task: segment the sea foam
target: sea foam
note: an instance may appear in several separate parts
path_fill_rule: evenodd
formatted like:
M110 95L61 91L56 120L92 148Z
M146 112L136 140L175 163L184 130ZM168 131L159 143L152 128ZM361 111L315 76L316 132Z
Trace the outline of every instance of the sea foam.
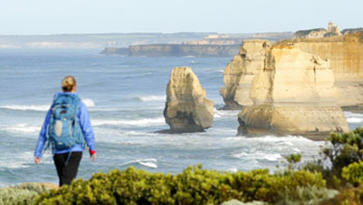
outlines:
M120 125L124 125L140 127L154 125L161 125L165 124L165 121L163 117L158 117L160 118L149 118L133 120L127 120L123 119L117 120L93 120L92 125L96 126L109 125L116 125L114 126Z
M160 102L158 101L163 102L166 100L166 96L150 95L151 96L146 96L136 97L136 99L142 102L150 102L155 101Z
M133 160L126 162L120 165L122 166L126 166L126 165L128 166L134 164L138 164L146 167L153 168L158 168L157 163L157 159L152 158L148 159L141 159Z
M214 118L225 118L236 117L237 119L238 113L241 111L231 110L219 110L215 108L214 109Z
M84 98L86 99L82 99L82 102L88 107L95 107L96 106L93 100L92 99Z
M252 153L243 152L239 152L241 153L233 154L232 156L239 159L252 160L263 160L274 161L278 161L284 158L280 155L282 154L274 153L254 152Z
M2 109L17 110L22 111L45 111L49 110L50 106L51 105L6 105L4 106L0 106L0 109Z
M0 109L16 110L21 111L48 111L50 107L50 104L46 105L6 105L0 106ZM88 107L95 107L95 104L93 100L89 99L85 98L87 99L82 99L82 102Z
M352 118L347 118L347 122L350 123L358 123L363 122L363 119L359 118L350 117Z
M14 133L27 133L38 134L40 130L40 126L28 125L30 124L23 123L19 123L21 124L16 124L11 126L1 127L0 128L2 130L3 130Z
M357 113L348 112L344 112L345 115L347 119L348 124L349 123L359 123L363 122L363 114Z

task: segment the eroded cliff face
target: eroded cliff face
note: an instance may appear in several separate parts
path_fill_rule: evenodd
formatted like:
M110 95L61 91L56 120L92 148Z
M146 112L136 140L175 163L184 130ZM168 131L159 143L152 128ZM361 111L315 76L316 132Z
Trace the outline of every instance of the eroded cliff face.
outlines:
M266 51L270 50L271 44L269 41L263 40L248 40L243 42L243 44L238 54L234 56L233 60L227 65L223 73L224 77L224 83L225 87L221 88L220 91L225 103L225 109L240 109L244 106L253 104L249 94L250 92L250 86L256 72L263 68L264 63L266 56Z
M331 68L334 73L336 81L336 86L340 95L340 96L337 100L338 105L348 110L354 110L362 112L363 108L363 32L356 32L358 33L347 34L343 36L317 39L297 39L283 42L280 44L291 44L304 51L319 56L323 59L329 59Z
M172 132L198 132L203 130L212 126L214 111L214 103L210 100L206 99L206 91L202 87L197 77L190 67L177 67L172 70L167 88L167 99L164 111L164 117Z
M337 90L334 84L334 76L329 64L329 60L324 60L318 57L303 51L293 45L283 44L273 46L267 53L262 68L256 73L251 85L250 95L253 105L248 106L244 106L238 117L240 125L239 130L239 134L245 134L250 135L272 133L280 135L293 134L309 136L318 136L327 135L332 131L348 131L349 129L342 109L335 104L335 100L338 96Z
M337 91L334 85L334 75L329 65L329 60L324 60L317 56L312 55L292 46L274 46L266 55L263 69L256 73L251 85L250 93L250 97L254 104L271 103L316 103L334 103L338 95Z
M363 35L362 31L357 33L349 34L341 36L335 37L312 39L295 39L283 42L280 44L286 44L284 43L292 44L303 51L316 55L324 59L329 59L331 67L335 75L336 81L340 81L363 80Z
M323 78L329 78L334 74L335 82L335 90L338 94L335 99L338 105L348 110L363 110L363 59L363 32L358 32L341 36L312 39L292 39L276 43L273 47L294 47L314 56L318 66L322 67L325 61L329 61L330 67L332 71L324 71L321 68L315 75L319 80L320 84L323 84ZM260 41L245 41L240 52L227 66L224 72L224 79L225 87L220 89L220 94L222 95L226 105L225 109L240 109L244 106L253 104L251 93L255 88L264 90L258 86L251 89L252 80L257 72L262 69L268 69L273 63L265 63L265 61L270 61L275 59L268 56L272 53L267 52L271 46L269 41ZM293 86L302 79L292 79L287 71L285 74L285 84L281 88ZM297 94L291 93L281 93L280 99L284 94L287 101L295 101ZM293 67L305 63L296 58L296 62L291 65ZM307 88L305 93L299 93L305 96L313 97L306 91L311 90ZM267 81L270 79L265 76L258 79L261 81ZM319 89L315 92L327 92L328 96L330 91Z

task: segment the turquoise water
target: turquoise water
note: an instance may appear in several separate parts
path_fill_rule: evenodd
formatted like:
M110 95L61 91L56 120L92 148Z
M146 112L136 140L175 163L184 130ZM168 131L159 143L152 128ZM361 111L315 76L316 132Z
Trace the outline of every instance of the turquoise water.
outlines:
M291 136L281 137L269 136L250 138L236 135L238 124L236 111L225 111L216 109L223 106L223 101L219 94L219 88L223 86L223 70L231 58L157 58L135 57L101 56L94 50L8 50L0 50L0 136L0 187L26 182L50 182L57 183L57 176L53 163L51 153L47 152L38 166L33 164L33 154L40 129L54 93L60 91L60 81L66 75L74 75L78 81L78 93L88 107L96 136L98 160L93 164L85 151L77 177L88 178L97 171L107 172L114 168L123 169L132 166L154 172L179 173L189 165L202 164L206 168L226 171L249 170L257 168L267 168L274 169L276 165L284 163L283 156L293 153L301 153L304 159L317 158L319 147L325 142L315 142L299 136ZM191 66L199 78L202 85L207 90L207 98L213 100L216 107L213 127L202 133L172 135L155 133L156 131L168 128L163 117L166 86L168 82L171 69L176 66ZM363 124L363 115L345 112L350 126L354 128Z

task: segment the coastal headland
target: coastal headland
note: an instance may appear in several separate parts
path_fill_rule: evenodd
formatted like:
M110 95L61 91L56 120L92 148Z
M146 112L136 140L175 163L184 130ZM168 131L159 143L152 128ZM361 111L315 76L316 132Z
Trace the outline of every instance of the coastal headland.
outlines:
M248 40L244 41L239 52L227 66L224 71L224 87L219 90L225 102L225 109L231 109L242 110L238 118L240 126L238 132L244 135L254 135L272 133L279 135L303 135L313 139L324 139L331 132L343 132L349 130L342 109L350 111L361 111L363 99L363 65L361 61L363 54L363 33L358 31L341 33L337 27L330 23L328 30L320 29L321 34L316 34L316 29L296 32L295 38L277 42L271 42L267 40Z

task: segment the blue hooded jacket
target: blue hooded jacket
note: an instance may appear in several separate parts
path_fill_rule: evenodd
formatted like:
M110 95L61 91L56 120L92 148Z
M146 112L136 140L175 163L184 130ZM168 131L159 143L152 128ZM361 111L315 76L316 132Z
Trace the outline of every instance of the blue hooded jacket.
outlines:
M79 109L77 115L80 125L82 131L87 145L89 148L90 152L95 152L95 138L92 126L91 125L90 119L86 105L81 101L80 100ZM52 111L51 107L47 113L47 114L41 130L39 136L34 155L35 157L39 158L42 156L42 152L47 140L47 129L50 119ZM63 150L57 150L53 147L52 152L54 154L59 154L71 152L83 152L84 148L84 144L78 144L69 149ZM66 92L69 94L77 95L77 93L70 93Z

